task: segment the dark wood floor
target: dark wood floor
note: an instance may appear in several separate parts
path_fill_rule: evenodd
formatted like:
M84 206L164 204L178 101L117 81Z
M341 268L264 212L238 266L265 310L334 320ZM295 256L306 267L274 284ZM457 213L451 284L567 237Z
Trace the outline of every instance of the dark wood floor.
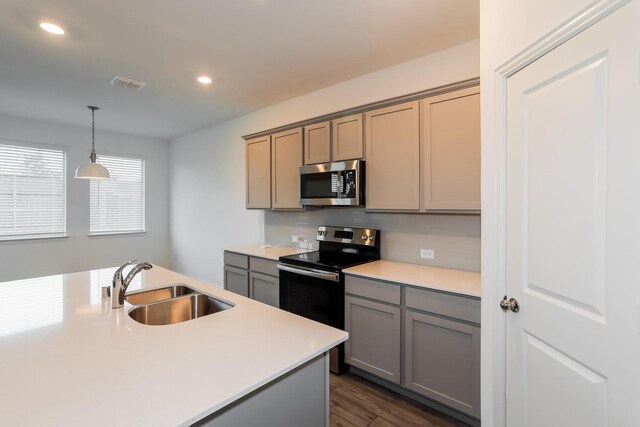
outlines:
M347 373L340 376L330 375L330 423L332 427L370 426L381 427L411 427L415 426L428 427L453 427L464 426L466 425L443 414L414 402L357 376Z

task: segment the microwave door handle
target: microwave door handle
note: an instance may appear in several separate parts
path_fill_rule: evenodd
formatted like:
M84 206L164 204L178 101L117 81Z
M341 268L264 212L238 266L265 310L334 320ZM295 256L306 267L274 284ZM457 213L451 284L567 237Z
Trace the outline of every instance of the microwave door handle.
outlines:
M276 267L280 270L292 273L320 279L332 281L339 282L339 273L327 272L313 269L309 269L296 267L296 268L285 265L279 263Z

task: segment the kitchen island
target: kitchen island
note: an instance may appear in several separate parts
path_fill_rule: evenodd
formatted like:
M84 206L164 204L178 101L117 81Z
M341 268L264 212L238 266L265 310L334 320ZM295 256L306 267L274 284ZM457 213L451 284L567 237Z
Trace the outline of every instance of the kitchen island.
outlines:
M151 425L156 426L197 425L328 425L328 350L347 339L347 333L234 294L209 284L155 266L140 274L129 290L152 288L181 283L233 305L230 309L186 322L161 326L148 326L135 322L127 313L134 307L126 303L122 309L111 309L109 300L101 299L101 287L110 283L114 268L0 283L0 361L0 425L35 425Z

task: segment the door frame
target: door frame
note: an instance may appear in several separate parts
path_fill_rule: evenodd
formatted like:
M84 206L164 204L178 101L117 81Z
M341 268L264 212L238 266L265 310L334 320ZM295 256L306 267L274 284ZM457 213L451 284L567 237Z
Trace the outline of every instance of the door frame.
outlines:
M506 293L506 218L507 90L508 79L523 68L632 1L633 0L600 0L579 12L549 33L515 55L494 70L494 112L492 141L482 141L482 280L481 388L483 424L495 426L506 426L506 318L498 307L499 302Z

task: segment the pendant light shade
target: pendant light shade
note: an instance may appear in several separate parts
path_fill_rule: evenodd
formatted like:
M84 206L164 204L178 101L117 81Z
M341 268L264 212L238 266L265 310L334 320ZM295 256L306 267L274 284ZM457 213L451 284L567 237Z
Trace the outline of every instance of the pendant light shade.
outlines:
M94 179L98 180L103 179L109 179L110 177L109 171L103 166L97 163L92 162L78 167L76 170L75 177L77 179Z
M110 177L109 171L103 166L96 162L97 157L95 150L95 110L100 108L93 106L87 106L92 112L92 148L90 156L90 163L80 166L76 169L75 178L78 179L83 179L96 180L109 179Z

